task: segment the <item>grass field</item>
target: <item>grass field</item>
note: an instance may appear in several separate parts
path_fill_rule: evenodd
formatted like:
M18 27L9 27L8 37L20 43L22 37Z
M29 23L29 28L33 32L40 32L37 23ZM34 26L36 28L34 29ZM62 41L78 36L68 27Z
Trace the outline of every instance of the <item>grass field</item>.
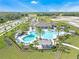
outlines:
M0 59L55 59L56 55L55 57L55 52L49 51L40 52L38 51L26 51L28 50L24 51L24 52L18 49L14 43L11 47L6 47L0 50ZM69 54L65 53L62 54L62 58L60 59L76 59L77 57L77 53L78 55L79 51L74 49L71 49Z
M8 37L14 37L15 32L18 30L23 30L21 31L27 30L28 24L29 23L25 23L21 24L15 28L10 31L5 33ZM0 48L2 48L6 47L6 45L4 39L4 35L0 36Z
M52 50L42 52L36 51L38 50L30 51L28 50L24 51L20 50L14 43L11 44L13 45L9 47L5 45L5 43L3 39L3 36L1 36L0 39L0 46L2 49L0 49L0 59L56 59L54 58L58 56L55 56L55 52L50 51ZM69 52L71 53L63 53L61 57L63 57L60 59L77 59L77 55L79 54L79 51L75 49L71 48L70 48ZM74 36L70 37L70 38L66 40L66 42L76 46L79 47L79 43L78 45L79 40L79 36ZM22 24L19 26L15 29L14 29L6 34L9 36L13 36L13 34L17 29L21 29L25 30L25 28L26 26L25 27L24 24ZM76 28L72 27L71 29L73 29L77 31L78 33L79 30ZM28 24L25 24L26 25ZM3 47L4 47L5 48L3 48Z

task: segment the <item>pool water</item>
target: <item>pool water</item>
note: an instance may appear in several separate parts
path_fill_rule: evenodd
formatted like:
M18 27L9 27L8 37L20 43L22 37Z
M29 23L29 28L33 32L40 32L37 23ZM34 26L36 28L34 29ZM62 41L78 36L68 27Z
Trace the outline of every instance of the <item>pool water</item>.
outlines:
M57 37L57 32L54 32L49 31L45 32L42 36L43 39L49 39L47 40L53 39Z
M58 33L59 32L53 31L54 32L50 31L45 31L41 36L41 38L49 40L54 39L57 37ZM36 39L39 35L35 32L30 32L28 36L27 34L23 39L25 44L26 43L30 43L34 41L35 39L36 41ZM60 32L59 35L63 35L64 33L65 32Z
M34 35L30 34L31 35L27 35L27 36L23 38L24 42L25 43L29 43L33 41L36 37Z

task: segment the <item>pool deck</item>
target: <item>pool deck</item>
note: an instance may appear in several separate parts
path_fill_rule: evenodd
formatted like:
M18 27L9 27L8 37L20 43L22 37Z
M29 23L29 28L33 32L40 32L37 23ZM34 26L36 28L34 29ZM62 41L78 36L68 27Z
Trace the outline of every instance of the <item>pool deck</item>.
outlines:
M23 35L16 38L17 39L21 42L24 42L23 39L26 35Z
M17 39L21 42L25 42L23 40L23 38L27 36L28 35L21 35L23 36L19 36ZM26 44L30 44L34 42L36 39L33 40L28 43L24 43L26 46Z
M39 37L33 39L33 40L25 42L23 39L25 37L29 35L31 33L28 33L32 31L28 31L27 33L29 34L25 35L27 34L24 34L20 36L17 35L16 39L20 42L19 43L23 42L25 46L25 44L30 44L34 42L34 41L39 39L41 37L37 36ZM53 39L56 39L57 37L54 38L49 40L50 42L51 40L53 46L55 43ZM62 32L59 34L61 36L66 33L64 32ZM41 41L43 44L47 42L48 41ZM46 29L42 29L46 32L49 30ZM53 33L52 28L50 31ZM47 39L46 39L42 37L42 39L48 40Z

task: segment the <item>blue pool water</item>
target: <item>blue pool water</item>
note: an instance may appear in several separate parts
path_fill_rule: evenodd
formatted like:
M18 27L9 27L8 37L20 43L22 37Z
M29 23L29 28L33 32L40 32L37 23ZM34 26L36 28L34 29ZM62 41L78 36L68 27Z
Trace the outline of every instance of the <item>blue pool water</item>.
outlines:
M53 31L47 31L43 34L42 35L41 37L44 39L51 40L51 39L55 39L57 37L58 33L55 31L51 32ZM25 43L29 43L35 40L36 38L37 36L38 38L38 34L35 32L30 32L30 34L29 35L25 35L27 36L23 38L24 42ZM60 35L64 34L64 32L60 32Z
M27 36L23 38L24 42L25 43L29 43L35 39L36 37L34 35L30 34L31 35L27 35Z

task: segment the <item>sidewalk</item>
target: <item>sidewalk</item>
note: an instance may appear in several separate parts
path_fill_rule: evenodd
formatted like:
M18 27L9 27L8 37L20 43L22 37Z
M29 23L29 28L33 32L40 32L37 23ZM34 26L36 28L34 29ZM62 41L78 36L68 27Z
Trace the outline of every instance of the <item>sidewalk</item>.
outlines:
M79 50L79 47L74 46L66 43L61 43L64 45L75 49Z

